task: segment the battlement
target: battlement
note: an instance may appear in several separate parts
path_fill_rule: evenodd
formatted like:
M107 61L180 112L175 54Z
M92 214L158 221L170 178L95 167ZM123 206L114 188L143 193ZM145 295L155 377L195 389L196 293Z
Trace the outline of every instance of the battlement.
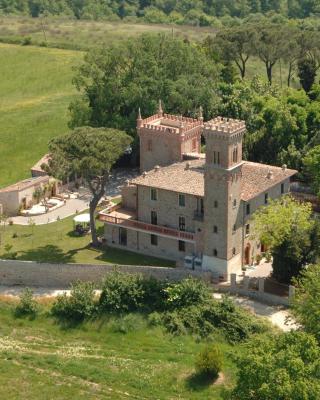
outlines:
M209 121L204 124L204 131L213 131L219 133L223 133L232 134L240 132L243 132L246 128L245 122L237 119L225 118L221 117L217 117Z
M188 132L192 130L197 127L202 127L202 119L198 119L180 116L168 114L160 114L158 113L144 119L138 120L138 129L144 128L150 130L160 132L164 132L174 134L183 134Z

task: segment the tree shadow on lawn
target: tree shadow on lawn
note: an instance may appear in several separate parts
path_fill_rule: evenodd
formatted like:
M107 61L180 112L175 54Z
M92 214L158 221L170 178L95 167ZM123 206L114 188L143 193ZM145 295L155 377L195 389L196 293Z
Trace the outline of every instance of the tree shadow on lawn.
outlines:
M188 389L195 391L200 391L205 389L214 384L217 378L215 379L204 374L193 373L187 378L186 383Z
M42 262L63 263L70 263L75 262L74 255L81 249L74 249L67 252L64 252L62 249L55 245L46 245L44 246L20 252L18 258L16 259L23 260Z

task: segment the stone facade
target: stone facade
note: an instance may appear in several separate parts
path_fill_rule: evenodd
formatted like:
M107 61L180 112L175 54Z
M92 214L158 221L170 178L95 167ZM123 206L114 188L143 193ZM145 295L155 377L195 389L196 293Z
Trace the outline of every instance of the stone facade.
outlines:
M270 198L277 198L289 191L290 179L297 171L244 161L242 157L242 142L245 131L245 123L241 121L218 117L204 124L201 113L198 120L163 114L161 104L158 113L144 120L139 113L137 124L140 140L141 151L140 156L142 175L128 183L122 190L123 201L121 209L106 214L100 213L100 219L105 222L105 239L108 245L125 248L142 253L174 260L182 264L187 256L197 257L195 267L204 271L209 271L227 280L231 273L240 273L243 265L252 263L263 249L258 241L252 239L250 221L252 214L260 207L266 204ZM201 134L206 138L206 155L199 154Z

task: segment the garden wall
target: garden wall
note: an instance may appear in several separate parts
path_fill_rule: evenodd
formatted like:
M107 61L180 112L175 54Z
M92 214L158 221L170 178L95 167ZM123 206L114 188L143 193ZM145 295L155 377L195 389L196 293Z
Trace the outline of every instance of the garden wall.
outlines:
M19 285L23 286L53 288L67 288L72 283L78 280L99 283L106 275L114 270L115 266L105 264L101 265L81 264L62 264L40 263L29 261L7 260L0 260L0 285L9 286L14 286ZM206 280L210 280L210 273L203 273L182 268L174 268L143 266L129 266L123 265L118 267L122 272L131 273L140 273L153 276L158 279L167 279L173 281L178 281L190 275L200 277Z

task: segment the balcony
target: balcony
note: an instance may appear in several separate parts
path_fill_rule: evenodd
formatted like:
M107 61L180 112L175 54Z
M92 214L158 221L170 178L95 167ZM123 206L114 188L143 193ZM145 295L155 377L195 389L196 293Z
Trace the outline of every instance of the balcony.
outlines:
M99 220L103 222L108 224L115 225L143 232L147 232L153 234L157 234L166 237L193 243L195 242L195 237L194 233L190 232L181 231L171 228L159 225L154 225L143 222L137 220L135 212L123 208L119 208L115 210L104 210L99 213Z

